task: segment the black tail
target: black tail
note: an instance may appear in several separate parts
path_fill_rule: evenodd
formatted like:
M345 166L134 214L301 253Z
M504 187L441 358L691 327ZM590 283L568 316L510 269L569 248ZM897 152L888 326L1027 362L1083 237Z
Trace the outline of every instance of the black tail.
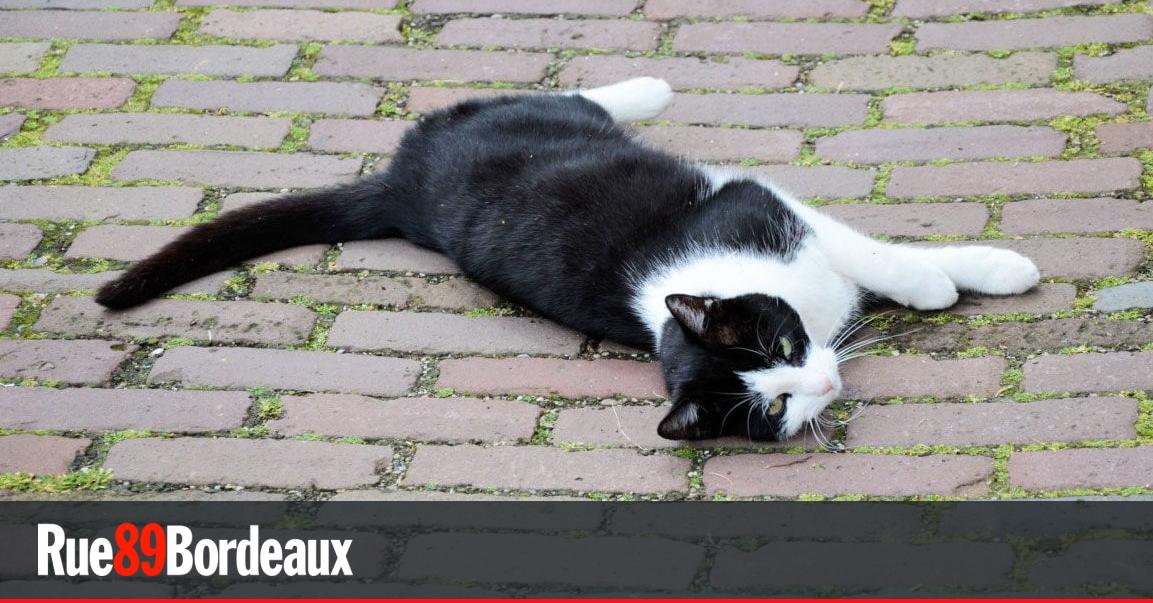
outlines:
M388 188L370 178L350 185L289 195L223 214L214 221L197 226L149 257L134 264L123 276L101 288L94 299L110 309L123 309L141 304L178 286L237 264L243 261L282 249L301 245L393 236L398 234L388 202Z

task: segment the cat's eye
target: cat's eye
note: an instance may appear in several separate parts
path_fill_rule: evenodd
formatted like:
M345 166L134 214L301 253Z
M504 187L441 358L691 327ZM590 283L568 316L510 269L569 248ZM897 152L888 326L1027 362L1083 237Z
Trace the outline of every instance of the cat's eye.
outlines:
M786 397L787 398L788 394L781 394L775 398L770 404L768 410L768 414L773 415L779 415L784 410Z
M787 337L781 337L778 342L783 356L790 357L792 354L793 349L791 340Z

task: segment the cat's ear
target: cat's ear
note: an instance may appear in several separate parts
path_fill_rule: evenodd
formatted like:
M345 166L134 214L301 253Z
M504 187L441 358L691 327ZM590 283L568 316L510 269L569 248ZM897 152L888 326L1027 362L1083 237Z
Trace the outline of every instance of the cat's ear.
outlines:
M658 426L658 433L661 437L672 440L697 440L718 437L712 421L711 421L698 403L690 400L683 400L674 404L673 408Z
M684 329L705 343L729 346L738 344L740 337L737 329L725 319L724 301L714 297L703 297L681 294L672 294L665 297L665 303L672 315Z

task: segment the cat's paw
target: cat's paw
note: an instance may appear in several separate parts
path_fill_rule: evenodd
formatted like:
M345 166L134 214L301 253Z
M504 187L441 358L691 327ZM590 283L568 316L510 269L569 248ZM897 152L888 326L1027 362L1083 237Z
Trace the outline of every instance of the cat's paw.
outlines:
M959 295L952 279L942 270L925 261L908 265L903 274L901 286L888 294L892 300L904 306L920 310L938 310L950 307L957 302Z
M634 121L651 119L659 115L673 100L672 88L665 80L651 77L639 77L607 86L581 91L582 96L602 106L617 121Z
M960 252L964 254L960 261L955 263L951 274L957 286L964 290L993 295L1012 295L1026 292L1040 281L1040 272L1032 260L1014 251L990 247L979 246L963 248Z

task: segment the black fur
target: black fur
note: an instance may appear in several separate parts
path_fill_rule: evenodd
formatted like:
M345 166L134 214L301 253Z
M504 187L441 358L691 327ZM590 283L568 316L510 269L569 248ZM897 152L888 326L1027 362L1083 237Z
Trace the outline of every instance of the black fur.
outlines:
M183 283L277 249L299 245L399 236L452 257L469 277L516 303L586 334L652 350L655 341L631 308L635 277L696 246L756 250L789 257L805 233L805 226L768 190L752 182L733 181L711 195L700 172L683 161L637 143L596 104L579 96L544 95L468 101L425 117L403 140L388 170L346 186L291 195L223 215L214 222L198 226L99 291L96 301L115 310L137 305ZM703 389L692 384L700 371L723 373L725 361L697 362L716 350L684 333L675 337L678 322L668 323L661 352L674 396L706 395L713 385ZM745 343L766 315L792 314L772 321L796 319L782 301L746 300L755 320L740 322ZM718 434L717 429L668 431L669 436L702 437ZM718 399L718 413L732 405Z

